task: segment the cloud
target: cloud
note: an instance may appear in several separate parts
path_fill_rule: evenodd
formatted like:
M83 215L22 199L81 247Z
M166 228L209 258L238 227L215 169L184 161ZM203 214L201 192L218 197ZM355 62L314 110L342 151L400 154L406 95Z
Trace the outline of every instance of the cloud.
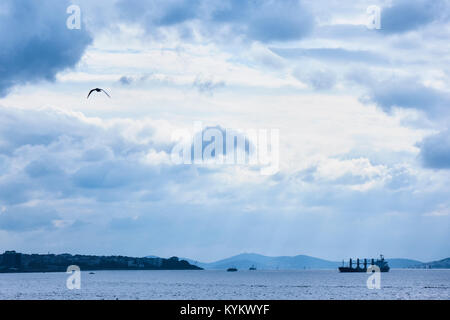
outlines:
M387 244L395 240L398 228L407 226L404 236L410 244L426 242L431 245L438 243L447 230L441 222L436 221L428 228L434 228L433 238L427 233L418 234L414 229L422 223L414 217L431 218L425 215L437 201L448 208L448 191L444 189L430 193L427 184L416 178L413 171L372 162L366 158L342 159L324 159L307 172L290 173L282 171L276 176L263 177L257 172L236 166L214 166L174 165L166 160L174 144L170 138L175 128L165 122L148 119L103 119L87 117L82 114L55 109L21 110L13 108L0 108L0 144L0 208L0 228L9 236L5 246L33 250L70 250L96 252L122 252L132 255L147 255L148 243L155 243L159 254L178 254L210 257L211 247L220 249L220 255L227 255L267 238L267 228L271 228L270 239L274 249L280 250L288 243L310 241L313 251L329 243L348 243L348 238L340 236L343 232L359 230L361 239L372 240L377 238L381 229ZM26 233L27 245L13 235L18 233ZM320 239L310 240L318 230L324 230ZM387 216L391 212L399 212L398 218ZM290 244L289 253L299 249ZM440 250L446 250L448 245L441 245ZM193 247L206 249L190 251ZM448 219L447 215L438 219ZM40 243L35 246L28 243Z
M0 97L6 95L13 86L44 80L53 81L57 73L67 68L75 66L92 40L90 36L85 29L77 30L69 30L66 26L66 20L69 15L65 12L70 3L69 1L58 1L44 0L39 2L23 0L6 0L1 2L3 10L0 16L0 41L2 45L0 56Z
M373 165L368 158L357 158L346 160L329 158L321 160L316 164L306 169L300 171L298 176L305 182L322 185L326 188L338 186L344 189L359 191L365 191L382 187L392 179L391 173L396 171L384 165Z
M59 217L56 213L50 210L44 210L38 213L33 210L33 208L21 207L17 208L13 208L12 210L7 210L0 214L0 230L3 230L19 232L30 231L45 228L43 229L53 228L53 222L57 220Z
M291 59L309 58L326 61L342 62L343 61L355 63L364 62L362 63L380 64L388 63L386 59L378 54L370 51L362 50L352 50L341 48L282 48L272 47L271 50L280 56Z
M123 86L128 86L134 84L141 84L145 83L149 79L154 81L163 82L170 82L168 78L166 79L157 78L157 77L152 78L152 73L147 73L149 74L140 75L128 76L124 75L119 78L118 83L122 85Z
M414 109L422 111L432 118L446 117L448 114L447 107L450 102L450 96L447 92L427 86L421 83L419 78L415 77L391 77L386 79L384 76L376 77L368 72L364 73L358 71L347 74L347 79L355 84L364 86L368 93L360 99L364 102L369 102L374 103L384 111L388 113L394 108Z
M213 78L206 78L202 76L197 76L193 83L193 86L201 93L205 93L211 95L212 95L214 91L225 86L226 85L224 81L216 81L215 82Z
M230 166L206 166L176 165L172 162L170 154L176 143L171 139L172 133L176 128L163 121L121 119L103 120L96 118L88 118L79 113L66 112L56 109L22 110L11 108L0 108L1 129L0 134L0 201L12 205L24 205L37 200L44 201L57 201L65 199L85 198L103 202L140 201L153 201L166 200L178 192L178 188L186 188L190 190L177 198L180 202L204 191L202 190L216 174L227 176ZM244 143L244 155L250 146L250 141L238 131L226 130L233 136L241 137ZM212 199L218 197L211 188L204 196ZM215 129L224 135L224 129L218 126L203 129ZM204 141L202 152L213 142ZM224 148L228 142L224 136ZM236 148L242 147L236 142ZM199 198L193 201L203 201Z
M317 70L309 72L305 72L299 68L295 70L293 74L297 79L310 85L313 89L318 90L327 90L331 89L335 86L336 82L336 76L333 71L329 70L325 71L326 70Z
M450 132L448 129L437 134L430 136L426 138L419 144L420 150L420 157L424 166L428 168L439 169L450 169Z
M207 160L215 160L215 156L221 154L225 155L230 154L234 154L241 151L247 155L250 149L255 147L252 141L251 142L244 132L240 132L229 128L226 129L220 126L215 126L213 127L208 127L202 128L202 131L195 134L193 139L199 141L203 141L202 146L202 155L206 157ZM212 154L206 154L204 150L211 146ZM194 145L191 146L192 152L192 160L195 160ZM218 134L217 138L223 140L220 142L215 140L216 138L215 134ZM221 142L222 143L222 150L216 149L216 147L219 148ZM231 150L228 149L231 145Z
M439 217L450 216L450 208L445 206L446 205L438 205L436 209L433 211L428 212L423 215L426 216Z
M125 76L122 76L119 80L119 82L123 85L129 85L135 80L131 77Z
M62 198L76 195L97 196L91 189L108 189L132 187L139 183L151 185L156 173L154 169L162 163L151 154L166 154L171 150L170 131L163 133L155 125L145 121L140 123L116 120L112 122L84 118L81 114L60 111L54 109L32 110L22 110L7 108L0 108L1 121L0 136L0 153L3 157L4 172L0 177L1 192L0 200L17 203L24 203L33 199L37 191L42 198Z
M42 110L25 110L0 107L0 154L11 155L19 149L34 148L45 148L61 143L64 143L67 138L73 143L79 142L86 138L88 133L99 133L103 130L94 124L82 121L76 113L66 113L58 111Z
M332 24L330 25L322 25L316 27L311 35L312 38L331 39L350 40L358 37L362 41L365 39L369 39L373 40L380 36L380 34L368 29L366 25L342 24Z
M237 0L215 1L198 0L194 1L181 0L163 1L156 0L138 1L128 1L120 0L117 4L122 19L129 22L137 22L143 25L147 31L153 34L157 33L159 27L177 26L180 35L187 34L192 35L186 28L194 29L204 36L216 41L225 35L226 40L237 37L264 42L293 40L303 38L311 32L314 24L313 18L307 7L301 1L293 0L274 1L270 0L256 1L241 1ZM195 26L185 26L186 22L196 22Z
M190 1L182 0L135 0L127 1L121 0L117 2L117 7L120 12L121 17L128 21L133 21L137 20L145 25L146 29L162 26L169 26L179 24L193 19L199 16L200 12L200 7L201 1L197 0Z
M302 38L311 32L314 22L309 10L299 1L295 0L273 1L247 1L231 0L223 2L219 8L213 11L213 21L217 23L226 23L238 29L250 39L258 40L263 42L292 40Z
M400 33L415 30L443 17L444 13L450 9L448 1L442 0L431 1L423 0L398 0L393 2L392 6L383 9L381 13L381 31L387 33Z
M394 80L380 83L372 88L369 98L385 111L389 111L394 107L410 108L427 111L434 114L444 104L447 99L446 96L435 89L427 87L414 80L401 79L403 80Z

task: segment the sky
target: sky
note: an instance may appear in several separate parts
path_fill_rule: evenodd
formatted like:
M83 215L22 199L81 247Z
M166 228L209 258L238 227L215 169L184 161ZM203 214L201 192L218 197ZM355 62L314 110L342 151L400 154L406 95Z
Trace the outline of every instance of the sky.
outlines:
M0 4L0 229L0 250L14 250L27 253L70 253L109 255L184 257L207 262L248 251L272 256L304 254L338 261L352 257L402 257L428 261L450 257L450 0L400 0L340 1L308 0L133 0L129 1L3 0ZM278 170L272 174L261 174L260 166L241 164L177 164L170 157L179 140L173 134L182 130L200 134L210 128L233 131L243 135L249 129L279 132ZM368 28L369 6L380 8L380 28ZM86 99L90 88L103 87L112 97L96 92ZM201 122L200 132L193 130Z

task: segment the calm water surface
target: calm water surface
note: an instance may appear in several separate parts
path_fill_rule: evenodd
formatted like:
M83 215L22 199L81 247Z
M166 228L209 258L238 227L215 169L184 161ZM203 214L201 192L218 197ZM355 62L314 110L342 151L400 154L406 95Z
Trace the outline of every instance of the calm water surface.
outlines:
M366 288L367 273L352 273L342 274L334 270L270 271L241 271L232 273L224 271L98 271L93 274L81 272L81 290L67 290L65 281L69 275L64 273L0 274L0 299L446 299L450 299L450 270L394 270L381 274L381 290L370 290Z

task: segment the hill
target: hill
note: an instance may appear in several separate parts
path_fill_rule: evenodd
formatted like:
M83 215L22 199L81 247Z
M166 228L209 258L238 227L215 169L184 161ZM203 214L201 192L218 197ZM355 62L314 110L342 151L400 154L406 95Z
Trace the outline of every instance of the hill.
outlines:
M441 260L429 262L428 263L424 263L420 266L424 268L439 269L449 268L450 270L450 258L446 258Z
M289 270L312 269L332 269L336 268L341 264L338 262L334 262L308 256L304 255L271 257L252 253L244 253L232 257L209 263L197 262L189 259L185 259L190 263L206 269L226 269L232 266L242 270L247 269L253 265L259 269L268 270Z
M242 270L247 270L250 266L254 265L260 270L292 270L315 269L335 269L343 264L340 262L326 260L305 255L272 257L251 253L244 253L235 256L209 263L200 262L184 258L189 263L205 269L216 270L224 270L232 266ZM422 264L422 262L416 260L397 258L387 259L387 260L391 268L411 268L416 267Z
M51 254L24 254L14 251L5 251L0 257L0 273L27 272L66 272L69 265L76 265L82 270L86 271L91 270L200 270L201 268L190 264L186 261L173 257L166 259L156 257L152 258L141 258L121 256L105 256L60 254L59 255Z
M414 268L423 263L423 262L417 260L398 258L394 258L392 259L386 259L388 263L391 268Z

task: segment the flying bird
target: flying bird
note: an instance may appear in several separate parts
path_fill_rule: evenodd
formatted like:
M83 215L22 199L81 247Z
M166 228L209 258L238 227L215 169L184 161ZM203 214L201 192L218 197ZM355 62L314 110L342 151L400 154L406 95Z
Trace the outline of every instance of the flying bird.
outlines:
M109 94L103 89L99 88L95 88L91 90L90 91L87 97L88 99L89 97L90 96L92 92L96 91L97 92L103 92L110 98L111 98Z

